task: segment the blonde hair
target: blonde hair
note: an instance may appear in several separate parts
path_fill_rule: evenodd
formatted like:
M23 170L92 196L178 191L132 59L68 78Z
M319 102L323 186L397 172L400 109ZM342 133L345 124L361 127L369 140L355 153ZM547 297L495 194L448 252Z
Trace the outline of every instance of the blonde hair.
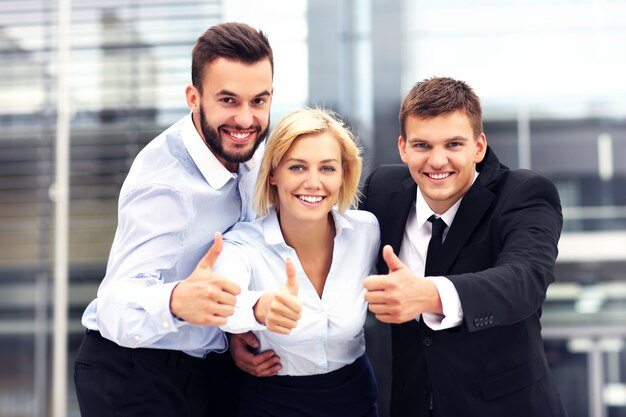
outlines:
M342 212L357 205L359 200L358 189L362 168L362 159L355 138L342 120L332 111L319 108L303 108L289 113L282 118L273 129L267 143L266 149L261 164L254 194L254 207L258 215L266 215L271 205L278 207L279 200L276 186L270 184L270 177L295 140L305 135L318 134L327 132L337 139L341 152L343 179L337 202L338 210Z

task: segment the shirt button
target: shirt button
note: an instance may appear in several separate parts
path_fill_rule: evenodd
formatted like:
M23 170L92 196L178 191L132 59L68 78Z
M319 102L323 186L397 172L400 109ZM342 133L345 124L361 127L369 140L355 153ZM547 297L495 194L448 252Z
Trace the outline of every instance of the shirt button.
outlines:
M139 335L135 335L134 338L136 341L140 341L140 339L141 339Z
M428 347L432 345L432 339L429 337L425 337L423 340L423 345Z
M169 328L169 323L167 322L163 322L162 324L165 329Z

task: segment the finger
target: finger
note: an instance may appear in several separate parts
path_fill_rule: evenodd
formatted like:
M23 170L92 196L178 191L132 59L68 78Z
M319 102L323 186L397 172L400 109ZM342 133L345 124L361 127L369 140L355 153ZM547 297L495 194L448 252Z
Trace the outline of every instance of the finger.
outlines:
M212 314L210 314L203 317L199 320L191 324L196 324L206 326L221 326L226 324L228 319L224 317L224 316Z
M278 358L277 358L275 363L271 362L267 362L267 366L268 367L264 368L257 369L255 375L260 377L264 377L275 376L279 372L282 367L280 363L278 363Z
M277 333L287 335L291 333L291 331L295 326L293 327L289 326L285 326L274 323L269 323L268 321L267 325L267 329L275 333Z
M233 307L236 305L237 299L235 295L222 291L215 293L210 295L206 302L211 304L206 305L212 306L213 304L217 305L221 305Z
M285 263L287 279L286 285L290 293L295 296L298 292L299 286L296 273L295 267L291 259L287 259Z
M289 317L277 314L274 314L269 316L266 324L268 328L273 327L281 327L289 329L293 329L297 326L298 320L289 318Z
M205 255L199 263L198 266L209 269L213 269L213 267L217 259L221 252L223 247L223 243L222 236L220 232L216 232L214 236L214 241L213 243Z
M391 323L396 324L400 322L394 318L395 317L389 314L375 314L376 319L382 322L387 323Z
M386 299L384 291L367 291L364 296L364 300L371 305L372 304L381 304L385 303Z
M260 368L265 368L269 367L278 362L278 356L271 350L258 353L250 353L250 356L245 359L247 359L246 363L250 366L260 370Z
M247 353L245 356L241 354L240 361L236 360L236 364L243 370L255 376L274 376L281 369L280 360L278 356L272 351L267 351L257 354Z
M232 305L228 305L219 303L212 302L205 306L205 307L202 311L207 314L207 316L227 318L234 314L234 308Z
M369 291L377 291L385 289L389 283L388 276L386 275L371 275L365 279L363 284L365 289Z
M391 314L392 310L388 305L384 304L379 304L373 303L375 304L368 304L368 310L377 315L384 314Z
M260 343L258 339L255 334L251 332L250 332L245 333L240 335L240 339L248 346L254 349L258 349L260 347Z
M393 250L393 249L390 245L386 245L383 249L383 257L389 269L390 273L397 271L397 270L405 268L405 265L401 261L396 255Z
M281 328L292 329L296 327L301 315L299 312L295 312L283 305L276 302L277 305L273 305L270 309L267 316L266 323L268 329L273 330L279 327Z
M216 285L220 288L222 292L227 294L236 295L240 294L241 290L240 286L236 283L227 279L227 278L218 275L214 275L215 279L211 282Z
M303 304L301 300L295 296L284 292L279 291L276 295L273 303L271 304L270 309L271 312L275 312L294 320L299 320L301 316L301 312L303 307Z

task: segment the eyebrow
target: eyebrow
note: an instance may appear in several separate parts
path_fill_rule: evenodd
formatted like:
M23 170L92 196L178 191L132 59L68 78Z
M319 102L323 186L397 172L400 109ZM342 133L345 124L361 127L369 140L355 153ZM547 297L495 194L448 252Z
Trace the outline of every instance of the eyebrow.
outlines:
M458 141L468 141L471 140L463 136L457 136L459 135L444 139L445 142ZM423 142L428 143L431 141L425 140L427 139L415 138L410 138L409 137L408 142Z
M285 162L292 162L307 163L307 161L302 159L296 158L290 158ZM322 163L329 163L334 162L339 163L339 160L335 158L329 158L331 159L326 159L319 162Z
M239 96L235 93L231 91L227 90L222 90L214 94L218 97L223 96L233 97L237 97ZM260 97L269 96L270 94L269 90L265 90L253 96L256 98Z

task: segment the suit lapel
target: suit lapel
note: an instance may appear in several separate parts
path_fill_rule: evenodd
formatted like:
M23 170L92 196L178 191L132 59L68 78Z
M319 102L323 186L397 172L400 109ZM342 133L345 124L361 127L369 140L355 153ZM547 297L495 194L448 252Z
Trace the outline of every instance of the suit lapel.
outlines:
M416 197L417 187L411 176L401 183L401 189L391 193L388 204L386 224L381 228L383 233L382 240L383 245L390 244L393 248L395 253L398 254L402 243L407 219Z
M496 156L489 149L482 163L478 168L481 173L469 191L465 194L444 242L437 264L437 270L442 274L446 274L452 264L473 233L485 213L488 209L495 197L488 187L496 178L500 167L500 163Z
M442 275L446 273L470 237L494 198L494 196L490 191L479 184L475 184L463 198L462 202L447 235L438 258L437 269Z

